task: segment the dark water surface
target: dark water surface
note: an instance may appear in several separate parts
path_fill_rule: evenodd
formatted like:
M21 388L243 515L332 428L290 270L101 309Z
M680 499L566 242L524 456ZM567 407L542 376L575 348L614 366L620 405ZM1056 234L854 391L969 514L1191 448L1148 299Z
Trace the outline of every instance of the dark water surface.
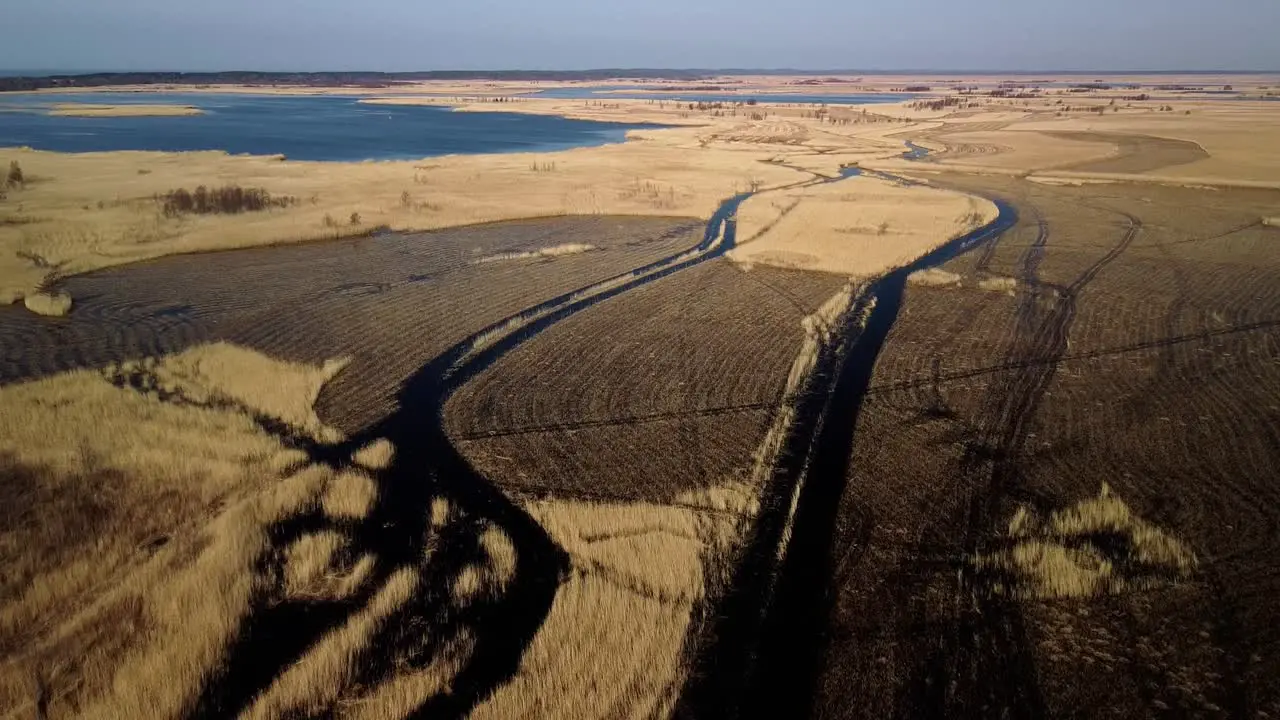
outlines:
M656 125L610 123L511 113L456 113L445 107L370 105L357 103L358 98L335 96L276 96L170 93L71 93L0 96L0 147L23 146L62 152L133 150L171 151L214 150L262 155L282 154L291 159L339 161L374 159L413 159L438 155L560 150L623 141L628 130ZM46 114L51 105L68 102L96 104L172 104L197 106L206 113L198 116L121 118L54 117Z

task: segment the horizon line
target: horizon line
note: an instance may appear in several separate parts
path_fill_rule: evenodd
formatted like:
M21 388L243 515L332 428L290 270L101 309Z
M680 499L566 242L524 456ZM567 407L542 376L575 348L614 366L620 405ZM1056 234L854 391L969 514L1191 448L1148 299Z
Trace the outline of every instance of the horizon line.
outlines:
M1021 69L975 68L948 69L932 68L833 68L825 69L780 67L766 68L732 67L713 68L691 67L635 67L564 68L519 68L396 70L282 70L237 68L216 70L134 69L98 69L0 68L0 72L10 77L73 77L103 75L151 74L207 75L227 74L312 75L356 74L391 76L444 74L482 76L486 74L543 74L662 73L666 72L738 75L918 75L922 74L943 75L988 74L1025 75L1095 75L1104 76L1156 74L1223 75L1280 74L1280 69L1124 69L1112 70L1067 68L1055 69Z

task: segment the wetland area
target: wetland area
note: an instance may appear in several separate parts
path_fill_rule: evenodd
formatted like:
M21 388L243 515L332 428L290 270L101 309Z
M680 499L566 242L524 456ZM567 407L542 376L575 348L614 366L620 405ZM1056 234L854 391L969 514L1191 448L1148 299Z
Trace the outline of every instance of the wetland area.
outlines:
M1085 79L730 76L678 82L434 80L393 87L134 87L0 95L0 300L0 556L0 711L16 717L713 718L1280 716L1280 547L1276 542L1280 421L1280 104L1252 101L1274 78L1232 75L1230 98L1199 76Z

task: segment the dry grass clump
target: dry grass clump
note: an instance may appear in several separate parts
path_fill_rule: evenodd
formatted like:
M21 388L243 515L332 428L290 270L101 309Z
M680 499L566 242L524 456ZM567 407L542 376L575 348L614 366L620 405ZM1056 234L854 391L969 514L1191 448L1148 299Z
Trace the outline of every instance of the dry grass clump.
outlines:
M958 274L942 270L938 268L928 268L910 274L907 279L911 285L940 287L945 286L959 286L963 278Z
M73 302L71 296L64 292L41 292L25 296L23 300L25 307L34 313L45 316L60 317L67 315L71 310Z
M336 717L354 720L400 720L418 711L424 699L443 695L448 692L457 673L472 656L475 648L475 639L469 630L464 628L447 640L442 648L436 652L434 660L427 668L417 670L403 669L372 688L357 699L340 699L336 704Z
M0 582L0 643L6 659L0 667L0 714L33 713L38 698L50 717L179 717L188 712L202 684L218 667L251 608L251 599L273 581L255 572L270 547L268 527L309 507L317 507L344 482L332 468L306 465L306 456L264 429L265 418L301 436L326 434L308 405L340 364L316 368L277 361L229 345L211 345L166 358L131 363L102 372L78 371L0 389L1 560L6 570ZM367 575L369 560L345 558L342 543L323 534L284 550L288 591L329 595L348 593Z
M273 682L241 717L247 720L273 720L291 717L309 717L324 714L332 708L355 678L361 656L369 651L369 641L377 628L412 597L422 580L417 568L400 569L381 587L367 606L352 616L342 625L323 636L315 646Z
M484 263L514 260L540 258L552 258L562 256L580 254L598 249L594 245L581 243L567 243L524 252L503 253L484 257L475 262Z
M1041 518L1021 507L1010 522L1008 548L972 558L972 565L979 577L990 577L989 589L992 593L1025 598L1089 597L1146 588L1189 578L1197 566L1197 559L1193 551L1175 537L1141 519L1104 484L1099 496Z
M377 497L377 487L373 479L364 473L347 471L342 471L332 478L321 500L321 506L329 517L340 519L358 519L366 516L371 509Z
M992 277L983 279L978 282L978 288L985 291L1013 294L1016 289L1018 284L1016 279L1011 277Z
M476 560L465 567L455 580L452 590L452 597L455 604L460 607L464 607L479 599L499 595L514 576L516 564L516 550L509 537L497 527L490 525L482 531L480 541L481 554Z
M354 463L368 470L381 470L390 467L396 450L390 441L383 439L378 439L357 451L353 456Z
M365 554L357 560L350 557L349 537L330 529L318 532L302 536L286 549L284 555L284 575L285 595L291 599L337 600L349 597L357 588L364 584L376 561L372 554Z
M910 274L907 279L909 283L916 286L929 287L958 288L962 286L973 287L972 281L967 281L962 275L937 268L928 268ZM977 289L990 292L998 292L1013 294L1017 287L1017 279L1010 277L985 277L976 282Z
M550 612L525 653L520 672L470 715L475 720L506 720L510 718L567 718L668 717L683 677L681 655L685 633L690 624L691 608L686 605L671 605L601 578L575 573L560 587Z
M619 191L618 198L625 201L642 201L655 209L674 209L680 205L675 186L663 187L661 184L647 180L642 182L636 177L631 185ZM747 185L754 191L760 187L759 181L750 181Z
M754 513L754 494L747 488L732 484L684 495L669 506L651 504L613 505L565 501L535 502L526 509L571 556L572 575L558 591L548 617L526 651L516 676L474 711L472 718L553 717L575 718L652 717L668 715L685 676L683 650L696 602L720 582L718 563L736 539L746 518Z
M316 416L313 406L323 385L345 367L348 359L333 359L316 368L280 362L252 350L220 341L171 356L130 361L107 368L103 373L114 382L162 398L180 398L184 403L206 406L223 406L229 403L277 419L320 440L333 440L337 437Z
M888 221L882 221L876 227L862 226L851 226L834 228L836 233L847 235L872 235L883 236L888 234L891 226Z

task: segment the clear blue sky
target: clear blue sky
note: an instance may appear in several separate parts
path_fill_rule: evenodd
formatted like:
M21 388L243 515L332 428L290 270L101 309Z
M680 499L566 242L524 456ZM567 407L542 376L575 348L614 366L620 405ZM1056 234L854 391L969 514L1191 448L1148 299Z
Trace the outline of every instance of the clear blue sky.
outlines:
M877 69L1253 69L1280 70L1280 0L750 0L113 0L0 0L0 68L208 70L239 69L284 70L573 69L605 67L778 67Z

